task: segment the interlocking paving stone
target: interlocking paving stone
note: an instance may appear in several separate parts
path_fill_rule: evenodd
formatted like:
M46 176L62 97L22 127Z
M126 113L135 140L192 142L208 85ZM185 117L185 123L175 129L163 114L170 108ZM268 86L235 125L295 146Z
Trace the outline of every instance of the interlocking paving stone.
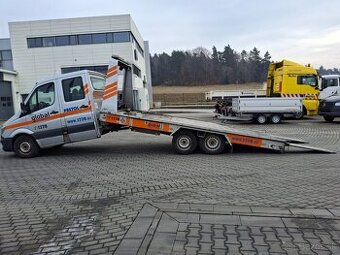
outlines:
M329 220L324 218L315 219L313 214L308 215L313 220L327 221L327 224L320 224L318 228L310 228L309 225L300 225L292 227L286 227L283 223L282 217L273 212L273 215L268 215L269 209L264 211L264 216L242 216L226 214L227 215L215 214L214 214L207 205L208 210L198 214L199 223L194 219L197 219L197 214L196 208L192 207L194 211L185 213L186 217L183 217L183 213L175 213L172 206L169 213L165 210L161 210L162 215L160 221L148 242L149 244L145 244L146 250L136 249L131 250L131 254L239 254L337 254L338 249L340 249L339 235L339 231L334 230L335 221L332 215ZM133 229L139 224L139 216L130 228ZM304 219L299 216L292 217L288 219L300 221ZM120 246L128 245L124 239ZM190 217L190 214L196 215L195 217ZM177 220L176 216L180 219L181 223ZM171 218L168 214L172 214Z

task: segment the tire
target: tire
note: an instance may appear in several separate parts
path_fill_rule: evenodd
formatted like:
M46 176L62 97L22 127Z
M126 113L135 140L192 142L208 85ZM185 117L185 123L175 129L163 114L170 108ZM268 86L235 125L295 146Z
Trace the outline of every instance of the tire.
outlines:
M199 139L199 146L202 151L207 154L219 154L223 152L225 148L225 139L222 135L210 134L206 134L204 137Z
M270 118L270 122L273 124L277 124L281 122L282 118L282 116L278 114L273 114L275 115L271 115Z
M16 138L13 144L13 148L16 155L22 158L31 158L37 156L39 153L40 149L34 138L28 135L20 135L20 136Z
M333 122L334 118L333 116L323 116L323 117L325 121L330 123Z
M299 120L304 118L304 112L302 111L303 112L296 113L294 117L296 117L294 118Z
M261 124L265 124L267 122L267 118L264 114L260 114L256 116L255 121L256 123Z
M172 141L172 145L176 153L185 155L193 153L196 149L198 145L198 144L196 136L190 131L184 130L182 131L178 131L173 137Z
M305 107L303 107L303 111L298 113L296 113L294 117L296 118L294 119L299 119L299 120L304 118L305 115L307 115L307 111Z

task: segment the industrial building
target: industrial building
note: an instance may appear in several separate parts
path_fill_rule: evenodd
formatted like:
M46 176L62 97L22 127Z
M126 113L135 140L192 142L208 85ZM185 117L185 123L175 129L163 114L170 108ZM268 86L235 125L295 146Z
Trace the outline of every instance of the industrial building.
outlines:
M132 64L133 74L133 87L136 100L143 102L139 104L140 110L147 110L152 103L152 90L148 41L144 41L142 37L130 15L107 16L61 19L31 21L9 22L10 39L0 39L0 119L6 119L19 109L20 102L25 99L37 81L63 73L86 69L106 73L109 58L113 55L118 55Z

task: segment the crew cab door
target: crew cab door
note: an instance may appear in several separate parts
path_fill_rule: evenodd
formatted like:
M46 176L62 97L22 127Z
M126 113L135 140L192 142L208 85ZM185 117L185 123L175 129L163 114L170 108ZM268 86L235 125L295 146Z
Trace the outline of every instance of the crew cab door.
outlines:
M62 96L60 101L63 114L64 135L66 135L70 142L75 142L97 138L99 137L98 129L92 109L91 101L89 97L89 87L84 81L86 82L85 75L79 75L74 77L68 78L60 79L61 91Z
M46 148L56 146L64 143L62 131L62 126L59 103L58 100L58 93L54 82L50 82L37 86L30 96L25 105L27 112L22 114L21 121L28 124L24 128L26 128L33 132L32 136L35 138L41 148Z

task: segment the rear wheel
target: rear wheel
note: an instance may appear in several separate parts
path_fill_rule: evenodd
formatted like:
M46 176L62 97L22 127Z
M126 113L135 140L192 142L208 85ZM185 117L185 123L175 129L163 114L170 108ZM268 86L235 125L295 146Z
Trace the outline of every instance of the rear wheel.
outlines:
M196 149L198 144L196 136L190 131L184 130L183 131L179 131L173 136L172 145L175 151L180 154L189 154L193 153Z
M13 146L14 151L16 155L22 158L29 158L37 156L40 150L39 146L38 145L35 140L31 136L27 135L21 135L15 139Z
M324 119L325 121L331 123L329 122L333 122L334 118L333 116L324 116Z
M259 124L263 124L267 122L267 117L263 114L258 114L255 119L255 122Z
M303 111L301 112L296 113L295 115L295 119L303 119L306 114L307 116L307 111L305 107L303 107Z
M212 134L208 134L202 138L199 139L199 144L200 148L204 153L209 154L218 154L222 153L225 147L225 138L221 135Z
M275 114L270 117L270 122L273 124L277 124L281 122L282 116L278 114Z

